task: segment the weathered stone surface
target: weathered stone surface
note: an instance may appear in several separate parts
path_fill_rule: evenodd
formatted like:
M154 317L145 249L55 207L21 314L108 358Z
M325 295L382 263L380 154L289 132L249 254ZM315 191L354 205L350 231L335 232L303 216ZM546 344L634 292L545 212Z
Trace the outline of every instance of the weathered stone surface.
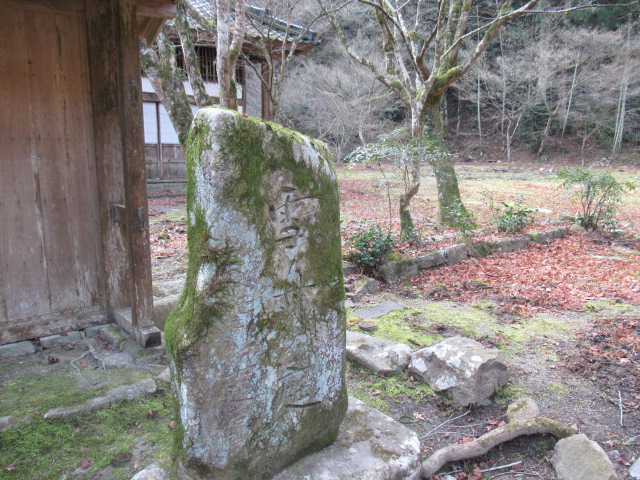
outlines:
M483 258L493 254L497 251L497 247L496 242L490 241L478 241L473 243L467 247L468 255L475 258Z
M166 471L162 468L155 464L152 464L136 474L130 480L168 480L169 477Z
M2 416L4 417L0 417L0 431L6 430L12 428L13 428L12 416Z
M497 251L503 253L507 253L519 250L525 248L531 241L528 236L520 236L522 237L508 238L504 238L496 240Z
M467 246L463 244L460 244L445 248L441 250L447 265L453 265L461 262L467 259L469 255Z
M417 351L412 354L409 371L419 376L436 391L445 391L450 394L454 402L464 406L473 404L482 405L488 404L490 396L508 381L507 367L500 359L497 350L488 349L472 339L456 336L435 345Z
M147 365L160 363L166 354L165 348L161 346L144 348L132 338L118 325L113 324L104 327L99 330L99 334L102 339L114 347L121 350L129 357L129 361L137 365Z
M40 343L44 349L48 349L57 348L72 343L76 343L81 341L82 337L79 331L71 331L64 334L59 334L43 337L40 338Z
M347 339L346 350L348 359L368 368L379 374L395 373L403 371L408 365L413 351L409 346L369 335L351 331L347 331Z
M381 287L379 283L375 280L370 278L365 277L360 279L353 283L351 289L356 297L360 297L363 295L373 294L377 293L381 291Z
M63 418L80 413L88 412L105 408L115 403L125 400L131 400L144 395L155 393L157 388L155 381L151 378L147 378L130 385L125 385L114 388L110 390L103 396L93 398L81 405L69 407L54 408L45 413L43 418L51 420L52 419Z
M343 269L344 275L347 275L356 271L358 268L354 263L346 261L343 261Z
M171 381L171 375L170 370L171 369L167 368L164 370L159 374L158 374L156 378L161 381L168 383Z
M611 462L602 448L595 442L590 440L583 434L578 434L559 440L556 444L553 455L551 460L557 476L561 480L613 480L617 478Z
M631 477L636 479L640 479L640 458L638 458L629 468L629 473Z
M33 343L29 341L23 341L2 345L0 347L0 356L5 357L11 357L23 355L31 354L35 353L35 347Z
M337 441L325 449L299 461L278 475L272 480L418 480L420 475L420 444L416 433L405 427L378 411L367 406L359 400L349 397L349 410L340 429Z
M159 330L164 330L164 326L169 315L171 311L177 305L180 295L178 294L174 294L162 298L158 300L154 301L154 323Z
M358 322L358 326L361 330L368 331L375 331L378 327L378 326L375 322L367 321L360 321Z
M393 301L384 301L382 303L359 309L352 313L357 316L364 319L371 319L378 318L394 311L402 310L406 308L405 306Z
M115 325L116 324L102 324L104 325L99 325L88 327L84 330L84 334L85 338L91 338L100 335L100 331L104 328Z
M414 258L409 258L396 261L390 261L378 267L378 272L383 281L387 283L394 283L400 280L414 276L419 275L418 261Z
M99 335L103 340L111 345L115 348L122 350L122 348L127 341L132 338L119 326L115 324L111 324L101 328L99 331Z
M560 227L542 233L538 232L531 232L529 235L532 242L543 244L546 244L552 241L552 240L562 238L568 234L569 230L564 227Z
M565 227L559 227L549 231L550 237L553 239L559 239L564 237L569 234L569 230Z
M416 257L418 264L418 269L424 269L436 267L445 264L445 259L443 253L439 251L434 252Z
M524 397L518 399L509 405L507 409L507 415L510 422L522 422L540 415L540 411L535 401L529 397Z
M334 441L348 404L344 376L345 320L338 190L330 152L320 143L281 127L224 109L206 108L197 112L187 149L189 266L183 294L165 326L165 340L169 351L173 383L179 398L185 460L180 466L186 477L232 479L267 479L304 454L321 448Z

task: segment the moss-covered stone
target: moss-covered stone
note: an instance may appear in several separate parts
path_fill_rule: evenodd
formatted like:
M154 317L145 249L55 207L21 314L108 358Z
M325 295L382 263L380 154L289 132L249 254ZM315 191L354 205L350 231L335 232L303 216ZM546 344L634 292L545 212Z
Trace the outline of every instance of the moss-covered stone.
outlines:
M187 145L189 266L183 295L168 319L165 334L180 410L181 433L177 442L185 457L181 467L187 474L225 479L268 478L292 461L333 441L347 405L344 377L344 339L345 317L337 182L328 150L320 143L277 125L220 108L201 110L195 120Z

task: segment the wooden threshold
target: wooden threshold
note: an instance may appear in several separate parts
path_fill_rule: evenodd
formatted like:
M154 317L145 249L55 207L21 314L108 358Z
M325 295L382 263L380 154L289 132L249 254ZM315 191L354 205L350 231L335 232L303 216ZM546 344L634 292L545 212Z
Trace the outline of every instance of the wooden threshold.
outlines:
M27 321L15 324L6 324L0 325L0 345L11 343L28 339L32 339L82 329L93 326L110 323L106 310L91 310L81 311L70 314L49 314L31 319Z

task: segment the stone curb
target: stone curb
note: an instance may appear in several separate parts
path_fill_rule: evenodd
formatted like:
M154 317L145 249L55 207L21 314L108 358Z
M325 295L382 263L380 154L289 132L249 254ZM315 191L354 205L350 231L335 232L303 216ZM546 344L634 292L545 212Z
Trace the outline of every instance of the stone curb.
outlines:
M561 227L545 232L532 232L524 236L498 239L494 242L478 242L471 245L471 249L466 244L458 244L416 257L387 262L376 269L384 283L394 283L419 274L421 270L432 268L438 268L445 265L450 266L461 262L470 257L485 257L495 252L506 253L516 251L524 248L531 242L542 244L547 244L557 239L563 238L571 233L567 227Z

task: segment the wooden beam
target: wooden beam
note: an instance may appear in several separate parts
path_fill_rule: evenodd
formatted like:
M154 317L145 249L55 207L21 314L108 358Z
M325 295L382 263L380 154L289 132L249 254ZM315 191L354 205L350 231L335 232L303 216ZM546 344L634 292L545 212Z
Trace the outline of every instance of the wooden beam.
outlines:
M14 6L24 10L29 10L60 14L74 14L78 11L84 11L84 0L0 0L0 6Z
M142 16L160 18L164 19L169 18L174 18L176 15L176 2L172 0L137 0L137 15Z
M86 328L92 326L110 323L106 311L90 310L61 315L59 314L51 314L33 318L28 321L15 324L3 325L0 331L0 345L11 343L27 339L39 338L50 335Z

